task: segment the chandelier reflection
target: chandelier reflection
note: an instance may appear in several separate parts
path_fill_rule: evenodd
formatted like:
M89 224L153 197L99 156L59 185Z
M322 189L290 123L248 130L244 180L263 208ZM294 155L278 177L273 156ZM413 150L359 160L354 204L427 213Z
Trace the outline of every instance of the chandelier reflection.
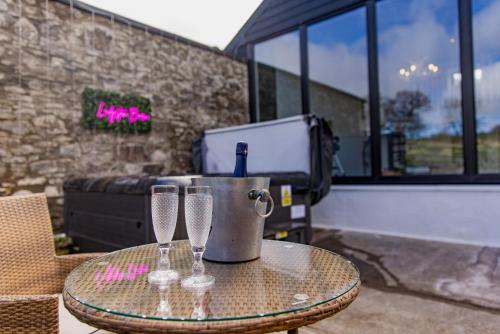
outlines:
M424 66L419 66L416 64L411 64L408 68L404 67L400 68L399 73L401 77L406 78L422 76L426 76L430 74L434 74L438 72L440 67L432 63L430 63Z
M483 77L483 73L482 69L475 69L474 72L474 79L478 81L482 79ZM452 74L452 77L455 82L459 82L462 80L462 76L461 73L457 72Z

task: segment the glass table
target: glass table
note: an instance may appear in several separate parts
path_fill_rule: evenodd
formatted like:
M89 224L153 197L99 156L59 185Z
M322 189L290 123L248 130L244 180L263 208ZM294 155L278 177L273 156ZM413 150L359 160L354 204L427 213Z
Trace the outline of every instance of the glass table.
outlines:
M285 330L292 332L300 327L328 317L347 307L357 296L360 283L359 272L353 264L343 257L329 251L301 244L264 240L260 259L248 262L229 264L204 261L206 272L216 278L215 284L208 289L188 290L181 287L180 280L165 286L151 286L147 280L147 273L156 269L158 250L156 244L147 245L120 250L86 262L72 271L66 280L63 295L65 307L80 320L98 328L121 332L217 333L246 332L261 333ZM178 271L181 278L191 275L192 254L188 240L174 242L170 252L171 268Z

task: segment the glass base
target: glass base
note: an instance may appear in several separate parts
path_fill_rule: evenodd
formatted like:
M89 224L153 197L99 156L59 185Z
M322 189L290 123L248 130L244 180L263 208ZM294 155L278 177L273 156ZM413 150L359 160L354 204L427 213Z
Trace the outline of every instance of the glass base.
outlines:
M155 284L159 285L169 283L179 279L179 273L173 270L164 270L162 271L158 270L156 271L150 272L148 275L148 282L151 284Z
M172 313L171 308L167 301L160 301L160 303L157 308L157 311L158 315L163 316L161 317L171 316Z
M182 280L181 284L183 288L196 288L194 289L203 288L207 288L211 286L215 283L215 277L208 275L203 275L199 276L191 276L186 278Z

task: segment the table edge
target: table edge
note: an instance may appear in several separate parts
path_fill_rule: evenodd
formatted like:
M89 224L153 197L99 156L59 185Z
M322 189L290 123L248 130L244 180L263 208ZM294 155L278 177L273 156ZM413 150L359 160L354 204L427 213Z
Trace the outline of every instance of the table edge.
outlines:
M69 295L67 291L63 292L64 307L79 320L97 328L120 332L135 333L154 333L163 332L184 334L194 332L204 334L210 334L222 332L227 333L264 333L294 329L311 324L331 316L343 310L355 300L359 293L361 281L359 281L347 292L335 299L318 305L296 311L271 316L229 320L190 321L168 320L157 320L136 318L119 315L98 310L87 306L79 302Z

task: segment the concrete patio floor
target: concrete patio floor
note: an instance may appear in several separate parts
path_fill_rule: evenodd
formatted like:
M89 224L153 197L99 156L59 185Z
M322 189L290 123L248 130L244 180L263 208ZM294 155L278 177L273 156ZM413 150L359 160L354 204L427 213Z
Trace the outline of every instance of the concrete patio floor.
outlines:
M388 292L365 287L361 291L359 296L350 307L335 316L303 328L299 332L303 334L325 334L329 333L358 334L362 333L379 334L387 334L398 333L413 334L430 333L437 334L476 333L488 334L499 333L500 323L500 314L478 309L474 309L444 302L408 295Z
M359 266L362 276L363 286L359 296L350 307L333 317L300 329L302 334L351 333L454 333L500 333L500 269L498 265L500 254L499 249L420 240L353 232L315 229L312 244L319 247L326 248L348 257ZM108 332L87 326L80 327L80 323L61 307L61 334L87 334L92 333L103 334Z
M500 248L484 247L397 237L356 232L315 229L312 244L316 246L334 251L351 259L360 269L363 285L400 293L408 293L456 301L468 305L478 306L495 310L500 310Z

